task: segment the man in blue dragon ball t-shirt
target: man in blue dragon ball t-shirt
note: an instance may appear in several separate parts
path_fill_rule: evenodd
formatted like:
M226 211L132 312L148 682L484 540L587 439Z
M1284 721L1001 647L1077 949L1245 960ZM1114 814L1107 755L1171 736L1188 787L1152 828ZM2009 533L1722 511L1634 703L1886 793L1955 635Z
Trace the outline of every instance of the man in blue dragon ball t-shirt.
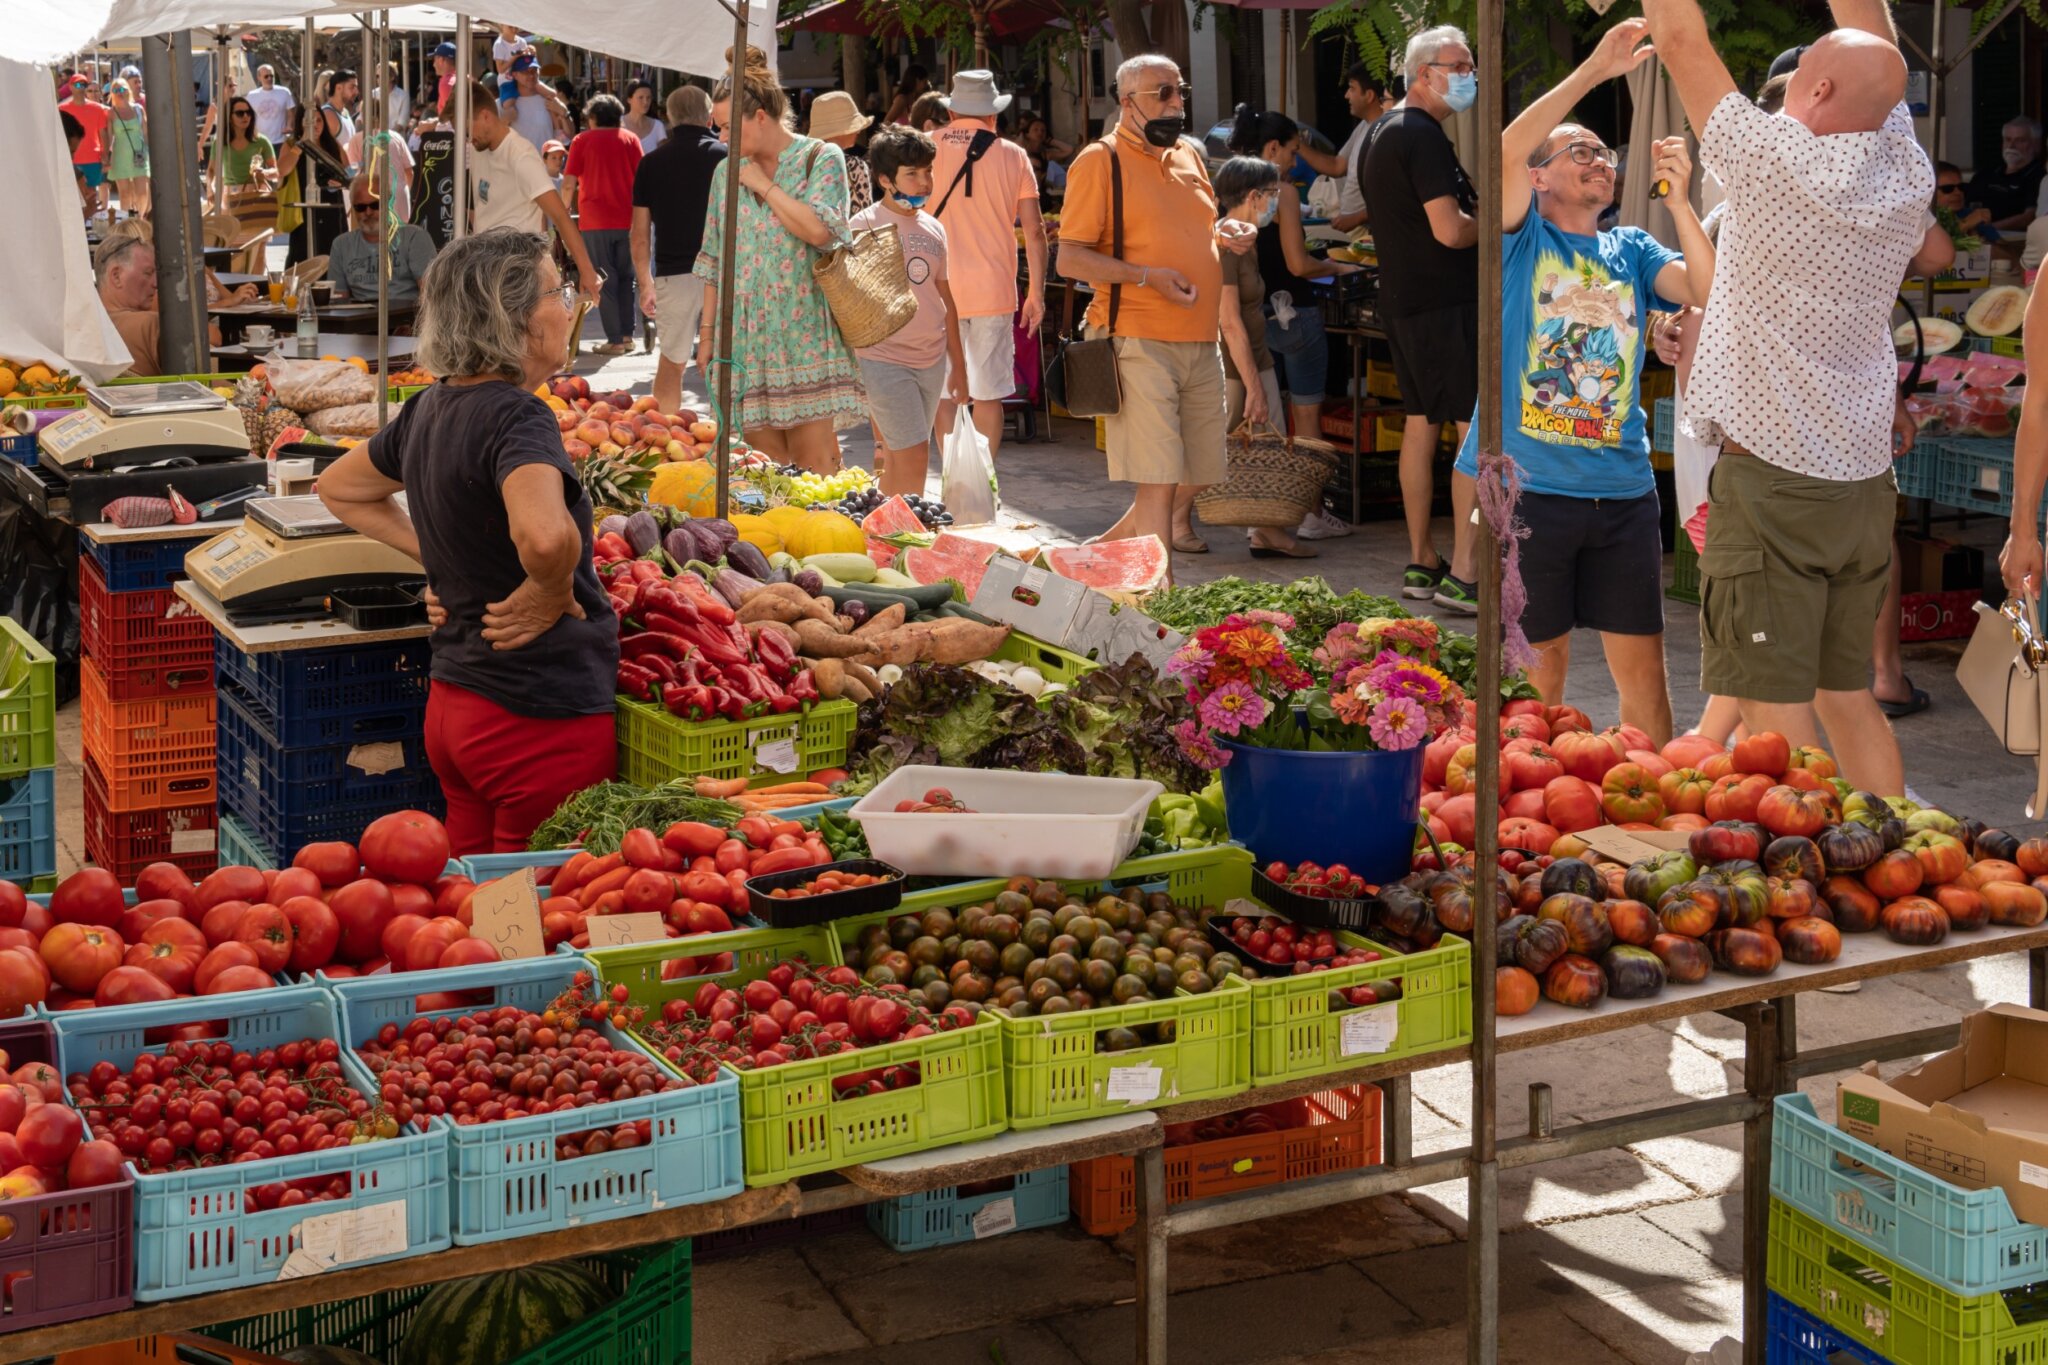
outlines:
M1670 738L1672 723L1663 652L1660 516L1639 389L1649 309L1706 302L1714 256L1688 200L1690 167L1682 137L1659 142L1651 175L1673 186L1663 202L1671 211L1685 255L1673 253L1640 227L1598 231L1597 220L1614 199L1616 155L1592 130L1561 121L1581 98L1650 55L1646 21L1630 19L1615 26L1574 74L1529 107L1503 132L1503 420L1505 452L1515 460L1523 490L1518 515L1530 530L1519 560L1529 599L1521 623L1539 656L1530 678L1548 704L1562 703L1572 629L1599 630L1619 696L1622 722L1640 727L1660 746ZM1476 424L1458 455L1457 470L1476 478Z

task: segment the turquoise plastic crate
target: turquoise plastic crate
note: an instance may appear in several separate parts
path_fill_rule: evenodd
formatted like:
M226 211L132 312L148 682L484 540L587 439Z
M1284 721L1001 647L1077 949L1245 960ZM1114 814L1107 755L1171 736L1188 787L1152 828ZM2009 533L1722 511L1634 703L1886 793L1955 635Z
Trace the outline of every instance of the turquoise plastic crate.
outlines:
M28 886L38 879L56 872L55 801L55 777L53 769L39 768L18 779L0 780L0 880Z
M1908 497L1935 499L1939 491L1940 442L1933 437L1916 438L1913 449L1895 461L1893 467L1900 494Z
M542 1115L464 1126L437 1115L428 1121L450 1146L454 1189L453 1240L466 1246L563 1229L731 1196L743 1189L738 1082L728 1074L711 1083ZM460 988L489 993L489 1002L470 1009L509 1005L540 1011L570 986L576 973L593 969L580 955L560 954L464 967ZM415 1004L425 982L398 975L333 979L318 978L338 1003L346 1048L353 1049L388 1023L402 1026L421 1013ZM557 1137L644 1119L652 1122L652 1140L647 1144L561 1162L553 1153ZM615 1048L653 1054L606 1023L601 1029Z
M897 1252L912 1252L1062 1223L1069 1217L1069 1168L1063 1165L1019 1174L999 1188L964 1195L959 1187L950 1187L868 1204L866 1214L869 1227Z
M1884 1359L1804 1312L1774 1292L1767 1295L1767 1320L1766 1365L1889 1365Z
M445 1249L450 1245L449 1144L440 1132L418 1130L390 1139L308 1153L150 1175L126 1166L136 1183L136 1300L151 1301L274 1282L290 1254L303 1244L298 1225L308 1218L396 1202L405 1204L406 1250L351 1264L368 1264ZM336 1006L329 994L310 985L265 991L92 1010L64 1011L50 1019L56 1033L59 1069L68 1077L106 1059L124 1070L142 1053L161 1051L162 1045L145 1043L148 1030L215 1021L213 1034L242 1048L259 1049L301 1039L338 1037ZM264 1184L335 1175L349 1178L350 1197L252 1213L244 1211L244 1192ZM379 1087L358 1060L344 1052L341 1062L352 1086L373 1098Z
M280 861L247 826L224 810L219 816L217 835L217 859L220 867L245 866L261 870L280 867Z
M1676 400L1668 397L1654 399L1651 431L1652 437L1652 451L1671 455L1675 449L1676 419Z
M2048 1280L2048 1228L2018 1220L2003 1189L1967 1190L1890 1155L1819 1118L1808 1096L1792 1093L1777 1098L1771 1169L1772 1195L1824 1224L1838 1225L1862 1243L1957 1294L1967 1297Z
M2000 439L1978 438L1944 438L1937 443L1935 500L1943 505L1971 511L2005 515L2010 513L2014 479L2015 446L2012 437Z

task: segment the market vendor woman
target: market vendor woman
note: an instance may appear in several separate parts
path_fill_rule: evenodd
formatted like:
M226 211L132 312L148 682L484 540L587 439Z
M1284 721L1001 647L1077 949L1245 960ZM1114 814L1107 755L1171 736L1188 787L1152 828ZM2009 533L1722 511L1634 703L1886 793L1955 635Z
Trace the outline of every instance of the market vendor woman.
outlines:
M542 236L499 228L451 244L425 273L418 316L418 360L441 381L408 401L388 427L325 470L317 486L324 503L348 526L420 559L437 606L425 737L427 753L448 802L447 824L456 855L522 850L530 833L570 794L615 775L613 715L618 626L592 563L592 508L564 452L556 420L531 389L554 371L569 345L570 301ZM391 499L406 491L410 517Z

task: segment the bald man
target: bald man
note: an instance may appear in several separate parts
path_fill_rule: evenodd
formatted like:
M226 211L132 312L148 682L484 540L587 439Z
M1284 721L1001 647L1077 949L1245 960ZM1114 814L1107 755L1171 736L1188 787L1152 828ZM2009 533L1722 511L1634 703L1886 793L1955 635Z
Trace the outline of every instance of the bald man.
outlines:
M1837 28L1799 54L1780 113L1769 115L1742 97L1713 46L1697 0L1644 0L1654 43L1701 138L1700 159L1727 187L1729 205L1686 394L1685 421L1696 437L1722 452L1712 471L1702 577L1702 691L1736 699L1750 730L1776 730L1798 744L1814 743L1816 716L1850 781L1882 795L1902 794L1905 779L1896 742L1870 688L1871 638L1889 579L1897 485L1892 472L1897 374L1888 321L1896 288L1922 242L1935 178L1902 100L1907 75L1885 0L1831 0Z

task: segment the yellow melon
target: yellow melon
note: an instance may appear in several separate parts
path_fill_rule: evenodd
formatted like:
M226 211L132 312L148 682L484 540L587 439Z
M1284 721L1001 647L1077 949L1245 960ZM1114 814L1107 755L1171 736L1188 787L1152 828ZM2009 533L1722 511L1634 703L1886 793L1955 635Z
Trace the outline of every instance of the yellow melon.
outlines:
M647 495L648 500L677 507L694 517L711 517L716 512L716 472L709 463L699 460L682 460L661 465L656 471Z

